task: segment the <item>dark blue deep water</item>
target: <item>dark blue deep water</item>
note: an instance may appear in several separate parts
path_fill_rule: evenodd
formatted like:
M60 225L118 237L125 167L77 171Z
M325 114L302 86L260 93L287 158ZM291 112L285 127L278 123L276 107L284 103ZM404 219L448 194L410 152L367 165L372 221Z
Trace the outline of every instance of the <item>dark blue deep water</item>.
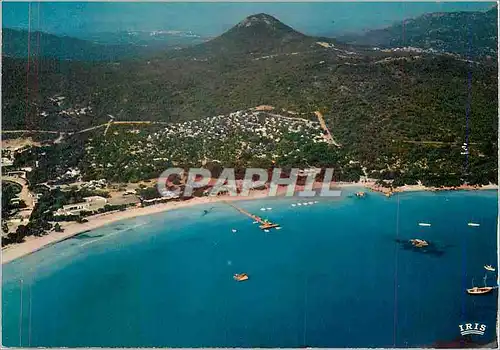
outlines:
M474 192L407 193L389 198L371 192L366 198L317 199L318 204L291 207L298 199L270 199L236 203L242 207L283 225L280 231L263 232L247 218L225 204L216 204L208 215L202 216L204 205L119 222L57 244L3 266L2 312L3 344L7 346L76 347L80 346L187 347L397 347L430 345L437 341L448 341L460 336L458 324L469 321L487 324L487 330L481 341L494 340L498 292L483 296L469 296L464 291L473 283L483 285L484 264L497 265L497 191L478 191ZM406 249L396 239L422 238L431 241L433 248L428 253ZM233 281L232 274L246 271L251 279L240 283ZM487 283L496 285L496 273L490 273ZM419 227L418 222L430 222L432 227ZM481 227L468 227L467 222L479 222ZM271 211L261 212L260 207L272 207Z

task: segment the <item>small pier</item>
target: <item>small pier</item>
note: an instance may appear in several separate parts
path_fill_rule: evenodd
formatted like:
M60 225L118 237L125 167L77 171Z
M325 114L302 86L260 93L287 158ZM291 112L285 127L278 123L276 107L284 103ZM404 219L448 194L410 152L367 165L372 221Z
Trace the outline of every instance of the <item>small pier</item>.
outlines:
M261 224L259 227L262 231L263 230L280 227L280 225L275 223L272 223L263 219L256 215L254 215L243 209L238 207L235 205L227 201L223 202L232 207L244 215L248 216L248 217L257 222Z

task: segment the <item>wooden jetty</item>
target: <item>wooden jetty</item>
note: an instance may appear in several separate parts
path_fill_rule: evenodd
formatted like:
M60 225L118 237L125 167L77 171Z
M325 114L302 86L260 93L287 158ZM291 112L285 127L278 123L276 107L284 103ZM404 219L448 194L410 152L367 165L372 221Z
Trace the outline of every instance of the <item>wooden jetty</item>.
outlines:
M234 208L242 214L247 216L253 220L256 221L261 224L259 228L263 230L280 227L280 225L275 223L272 223L263 219L256 215L252 214L247 211L243 209L238 207L230 202L225 201L223 202Z

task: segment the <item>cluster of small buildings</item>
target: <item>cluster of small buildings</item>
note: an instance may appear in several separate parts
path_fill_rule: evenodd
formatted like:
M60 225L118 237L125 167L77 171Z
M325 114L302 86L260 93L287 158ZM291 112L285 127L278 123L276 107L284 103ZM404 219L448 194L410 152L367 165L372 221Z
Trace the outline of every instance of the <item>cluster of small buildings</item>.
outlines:
M72 117L76 117L80 116L85 115L92 111L92 109L90 106L82 107L72 107L65 109L61 109L66 98L65 96L55 96L48 99L51 106L59 107L59 112L56 113L62 116ZM43 117L46 117L50 114L46 111L42 111L38 114ZM48 107L52 110L53 108Z
M421 56L402 56L400 57L387 57L381 60L375 61L374 64L387 63L397 61L409 61L416 60L421 58Z
M427 49L425 49L414 47L409 46L407 47L401 47L386 49L382 49L378 47L374 47L373 50L378 51L390 53L391 52L404 52L425 53L439 53L440 51L431 48Z
M135 169L141 169L158 164L165 165L169 160L173 163L201 163L207 159L214 160L235 159L243 152L247 152L258 158L273 157L279 142L288 134L295 134L297 140L310 140L315 143L326 142L320 124L315 120L287 116L260 110L250 109L201 119L169 124L162 129L152 133L145 133L146 128L141 131L136 128L116 129L106 141L94 144L92 139L85 149L92 168L101 171L104 177L116 167L115 159L109 158L109 154L117 154L121 155L126 151L128 163L119 165L123 171L131 171ZM99 152L107 147L110 152Z
M54 216L67 216L80 215L80 213L84 211L87 212L96 212L107 204L107 199L103 197L99 196L92 196L88 197L85 197L83 202L65 205L54 213Z
M12 166L14 164L15 158L18 155L30 149L32 145L21 145L23 146L11 147L2 147L1 158L1 163L2 167Z
M57 96L49 98L49 101L56 105L60 107L61 106L63 102L66 98L65 96Z
M81 108L70 108L63 110L58 113L60 115L75 117L81 116L82 115L86 115L88 111L89 112L91 111L91 107L85 107Z
M73 179L79 178L79 177L81 173L79 169L77 168L69 168L65 173L57 177L54 182L65 181Z
M305 119L285 117L280 115L262 111L238 111L226 115L222 115L175 124L149 136L147 141L160 140L171 137L182 138L201 138L206 145L212 141L217 142L240 135L242 140L253 153L259 153L259 151L263 151L267 153L268 149L262 149L263 143L278 143L286 133L295 133L313 140L313 142L324 142L323 135L319 123L315 121ZM250 144L251 140L257 138L260 142Z
M85 189L93 190L106 188L108 183L106 179L100 179L98 180L91 180L80 184L80 188Z
M4 153L3 149L2 151L1 166L3 167L12 166L14 163L14 155L12 152Z
M21 170L17 170L6 172L8 173L6 173L2 175L8 177L19 178L25 180L26 180L26 173L31 171L33 170L29 167L25 167L27 168L22 168Z
M103 179L86 181L76 181L74 182L61 184L59 181L61 180L61 177L57 177L58 181L50 181L46 183L41 183L37 186L41 186L49 190L59 189L63 191L76 188L80 190L81 189L95 190L102 189L106 188L108 184L107 180Z

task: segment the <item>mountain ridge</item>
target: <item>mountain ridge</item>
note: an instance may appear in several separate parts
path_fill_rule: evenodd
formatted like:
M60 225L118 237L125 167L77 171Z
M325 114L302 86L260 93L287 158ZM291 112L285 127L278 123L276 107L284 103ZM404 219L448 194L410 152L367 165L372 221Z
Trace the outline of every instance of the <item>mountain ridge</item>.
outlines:
M267 43L263 34L274 30L263 20L246 27L247 22L210 42L176 52L177 56L162 56L145 60L114 62L81 62L41 60L39 70L27 69L26 59L4 59L2 67L2 109L4 130L17 129L75 131L109 122L110 114L118 121L159 121L170 123L228 114L262 105L274 106L276 113L285 110L315 121L314 111L320 111L336 141L343 146L341 151L328 148L315 153L315 145L308 145L310 157L307 161L310 165L321 164L323 155L338 154L343 160L347 156L366 165L376 174L388 173L392 179L398 171L414 181L437 176L435 183L444 183L438 177L443 173L452 178L452 183L459 183L463 168L463 159L460 154L466 134L478 157L474 157L470 172L489 180L496 178L496 153L492 151L497 143L498 117L497 105L498 87L496 62L492 60L478 60L471 62L455 55L395 50L376 50L364 47L349 46L297 34L282 26ZM255 38L241 46L235 45L244 28L257 33ZM177 150L200 149L203 140L194 137L192 146L176 144ZM114 143L113 134L102 135L102 130L97 130L103 141ZM470 99L465 78L468 74L472 77L470 83L474 98ZM286 164L297 165L302 161L291 154ZM465 109L470 110L469 123L465 126ZM125 154L127 150L117 149L115 154ZM226 42L229 46L226 51L219 50Z
M442 52L449 52L472 57L497 56L497 8L494 7L487 11L436 12L424 14L418 17L398 22L388 27L369 31L359 35L354 34L337 37L336 39L355 45L377 46L383 48L393 48L407 46L417 47L423 49L432 49Z
M402 77L402 65L406 66L405 74L413 74L410 81L430 81L437 78L437 87L446 83L447 75L438 76L436 62L448 62L446 72L455 73L466 68L466 63L454 57L442 57L424 53L398 52L381 52L342 45L307 36L280 22L272 16L258 14L247 17L217 38L205 43L178 51L173 57L156 57L147 60L109 63L69 62L50 60L41 61L37 77L31 68L28 80L32 105L26 112L26 63L21 59L4 61L3 113L12 117L4 121L4 127L18 129L28 120L39 127L50 125L68 130L73 130L106 122L109 114L124 120L161 120L172 121L230 112L263 104L305 112L320 109L330 110L328 106L333 101L341 102L348 95L359 96L361 100L388 98L380 95L380 91L368 89L374 81L391 86ZM93 112L85 116L75 117L65 109L86 108L90 106ZM61 108L54 108L48 99L61 95L67 96ZM494 68L491 62L486 65L475 66L474 70L481 74ZM239 45L241 36L256 33L249 40ZM397 93L393 90L386 92L398 101ZM45 113L35 111L48 104ZM223 50L219 48L224 45L230 46Z
M85 38L53 34L40 31L34 31L30 33L26 30L20 29L2 28L2 55L11 57L24 58L28 56L28 39L31 57L43 57L64 60L87 61L115 61L144 58L159 52L171 50L179 46L185 46L192 42L196 43L202 41L199 37L193 38L177 37L173 36L166 38L158 39L158 34L154 40L146 38L126 39L122 37L123 33L107 34L107 38L100 40L91 37Z
M132 57L138 54L138 48L133 46L125 45L103 45L77 38L66 36L61 36L38 31L34 31L30 33L26 30L2 28L2 55L14 57L27 57L28 53L28 45L30 48L30 56L49 57L64 60L86 60L109 61L117 60L121 57Z

